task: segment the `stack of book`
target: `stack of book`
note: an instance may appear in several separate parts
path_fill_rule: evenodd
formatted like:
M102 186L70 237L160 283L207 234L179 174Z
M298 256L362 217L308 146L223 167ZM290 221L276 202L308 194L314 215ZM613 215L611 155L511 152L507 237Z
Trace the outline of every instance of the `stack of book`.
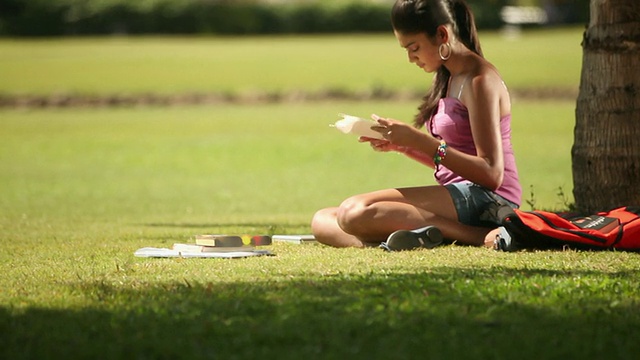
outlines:
M271 237L264 235L247 235L243 236L231 235L195 235L195 243L174 243L172 249L175 251L190 253L217 252L249 252L255 250L255 246L270 245L271 243Z

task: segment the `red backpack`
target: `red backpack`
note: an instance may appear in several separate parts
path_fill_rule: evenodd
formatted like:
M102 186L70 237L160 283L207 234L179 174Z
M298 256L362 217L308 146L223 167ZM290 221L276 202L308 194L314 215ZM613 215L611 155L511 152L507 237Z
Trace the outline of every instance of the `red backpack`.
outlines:
M640 207L636 206L622 207L588 216L580 216L570 213L558 213L542 211L523 211L505 206L500 206L494 214L507 231L511 238L511 246L506 251L525 249L572 248L576 249L640 251Z

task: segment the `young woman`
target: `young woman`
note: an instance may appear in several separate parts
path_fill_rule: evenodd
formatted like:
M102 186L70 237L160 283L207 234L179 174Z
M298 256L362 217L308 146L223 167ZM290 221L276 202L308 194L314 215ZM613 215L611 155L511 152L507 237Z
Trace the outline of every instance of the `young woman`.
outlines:
M390 118L372 116L378 123L371 128L383 134L384 140L360 137L360 142L368 142L375 151L396 151L434 169L435 178L439 185L381 190L348 198L338 207L322 209L315 214L312 221L312 230L318 242L337 247L363 247L398 240L440 243L442 236L449 241L476 246L492 246L501 229L497 225L483 222L480 216L490 204L501 201L517 208L521 201L521 190L510 138L511 111L509 93L496 68L483 57L473 15L463 0L397 0L392 9L392 23L397 40L407 53L408 60L426 72L435 74L432 86L424 98L412 126Z

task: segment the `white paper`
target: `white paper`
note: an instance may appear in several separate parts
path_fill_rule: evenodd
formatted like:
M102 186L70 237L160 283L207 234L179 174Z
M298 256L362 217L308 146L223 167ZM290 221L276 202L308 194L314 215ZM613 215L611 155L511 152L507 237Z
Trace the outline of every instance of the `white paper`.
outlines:
M137 257L164 258L182 257L183 258L239 258L255 256L272 255L272 253L268 250L236 251L238 252L187 252L163 248L146 247L144 248L140 248L133 253Z
M383 135L376 131L371 129L371 126L377 125L377 123L370 120L368 120L354 116L344 114L340 114L343 118L337 121L334 125L337 129L346 134L353 134L359 136L365 136L370 138L379 139L383 139Z

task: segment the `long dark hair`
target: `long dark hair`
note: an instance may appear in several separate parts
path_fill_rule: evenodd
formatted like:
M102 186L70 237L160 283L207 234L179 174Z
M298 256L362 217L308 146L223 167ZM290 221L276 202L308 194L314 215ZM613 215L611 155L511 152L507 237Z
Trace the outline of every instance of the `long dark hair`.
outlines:
M474 18L470 9L464 0L397 0L393 6L391 19L394 30L404 34L413 34L424 33L430 38L435 39L437 28L442 25L450 24L459 39L467 48L483 57ZM437 107L439 99L446 96L448 89L448 83L451 75L444 65L437 70L432 86L424 97L418 113L414 119L414 125L419 128L433 115Z

